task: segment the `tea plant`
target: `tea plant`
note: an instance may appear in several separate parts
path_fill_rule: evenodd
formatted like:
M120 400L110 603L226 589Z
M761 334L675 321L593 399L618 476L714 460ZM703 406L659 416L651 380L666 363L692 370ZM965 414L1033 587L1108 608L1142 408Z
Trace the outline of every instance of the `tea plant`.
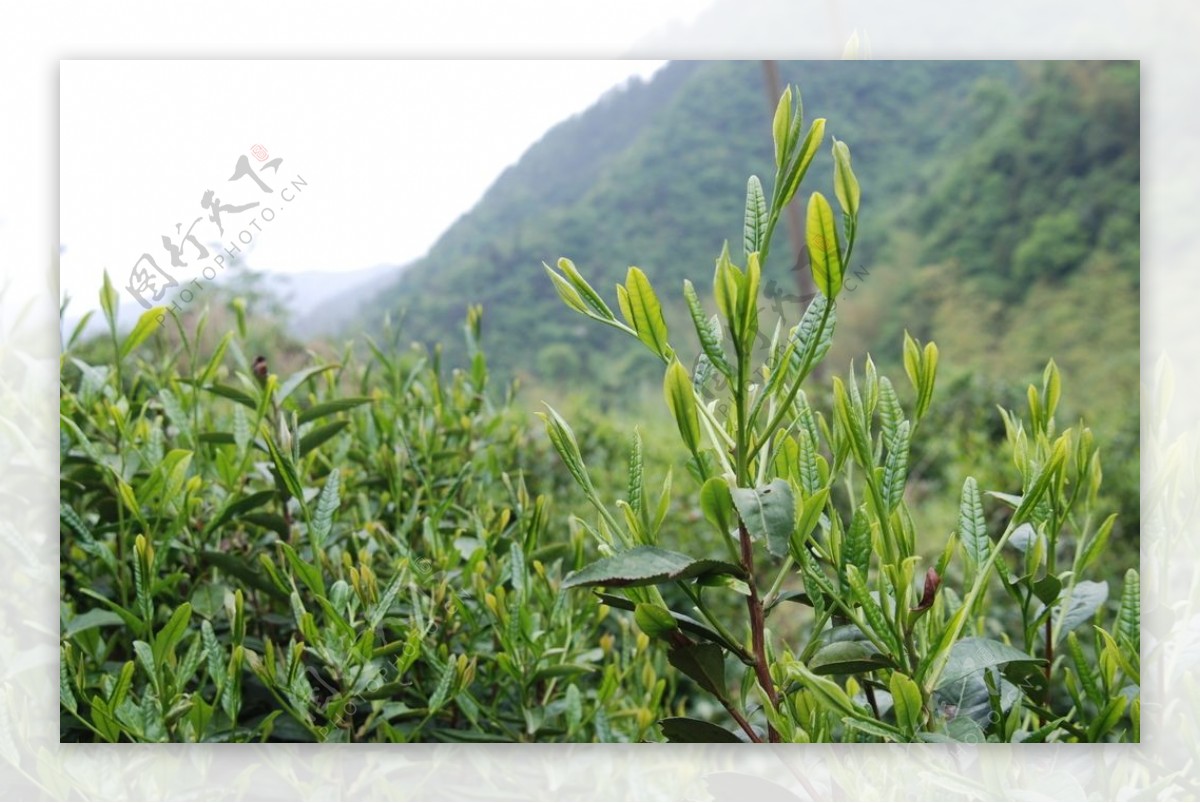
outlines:
M81 360L75 334L67 339L62 360L61 409L62 632L61 677L63 741L631 741L650 737L664 698L674 695L663 660L645 650L647 639L593 598L562 599L556 590L563 573L582 566L583 536L547 538L553 520L547 498L530 494L521 471L525 439L521 420L489 400L487 361L479 347L481 310L467 316L470 369L444 376L439 350L405 349L395 329L360 362L349 348L336 363L318 359L285 378L270 372L270 360L247 359L247 309L235 302L237 327L221 336L213 352L199 352L207 321L165 320L175 329L160 333L153 309L126 336L117 335L116 292L106 279L100 301L109 326L108 365Z
M837 321L836 304L858 232L861 194L846 143L833 140L833 182L841 225L824 195L814 191L807 202L807 246L818 294L789 332L776 324L764 362L757 361L761 279L775 228L824 140L825 119L805 127L798 94L786 90L774 116L775 175L769 199L756 176L747 182L742 267L734 264L727 246L716 260L713 293L718 314L709 318L691 281L682 289L701 349L691 373L670 338L659 300L645 272L633 266L616 292L620 318L567 258L546 270L564 303L578 312L635 338L665 364L664 388L707 521L724 544L720 555L684 554L658 542L668 507L670 474L657 500L649 492L640 441L634 438L627 496L610 505L594 484L570 425L551 407L543 416L549 438L598 515L584 523L603 557L565 577L562 589L593 588L606 603L630 611L640 630L663 643L669 664L728 712L725 724L685 716L662 719L661 730L670 741L1090 741L1139 739L1138 577L1129 571L1114 616L1107 584L1084 579L1103 557L1116 514L1103 518L1096 505L1102 467L1091 432L1082 423L1059 433L1054 416L1061 392L1058 369L1049 362L1040 389L1030 386L1028 418L1001 410L1016 472L1010 487L982 493L973 477L962 484L959 526L935 555L918 554L918 527L904 499L910 446L933 400L939 349L904 335L903 365L915 396L908 404L867 355L861 371L833 378L830 408L811 401L803 388L827 353ZM725 601L740 598L741 616Z

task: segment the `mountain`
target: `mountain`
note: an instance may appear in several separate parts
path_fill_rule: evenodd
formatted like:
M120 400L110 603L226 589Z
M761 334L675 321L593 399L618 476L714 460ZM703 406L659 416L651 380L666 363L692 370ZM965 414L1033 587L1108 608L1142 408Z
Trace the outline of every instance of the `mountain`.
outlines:
M599 286L611 287L635 263L660 287L678 287L684 277L708 273L724 239L739 244L746 176L771 171L770 119L774 103L768 100L760 62L673 62L647 82L635 82L553 129L498 180L477 206L452 226L423 259L363 307L360 321L370 331L385 315L406 307L410 330L425 341L443 340L450 351L467 304L484 303L492 362L509 373L536 372L536 349L579 334L587 339L582 349L611 351L611 333L577 331L579 320L563 309L540 266L566 254ZM884 237L875 220L912 197L925 171L923 163L953 131L976 81L987 74L1001 81L1016 81L1013 65L986 63L785 62L779 65L782 79L800 85L807 117L827 116L830 134L850 142L866 199L873 206L860 248L864 260ZM828 154L822 154L810 175L828 176ZM782 264L776 278L787 278Z

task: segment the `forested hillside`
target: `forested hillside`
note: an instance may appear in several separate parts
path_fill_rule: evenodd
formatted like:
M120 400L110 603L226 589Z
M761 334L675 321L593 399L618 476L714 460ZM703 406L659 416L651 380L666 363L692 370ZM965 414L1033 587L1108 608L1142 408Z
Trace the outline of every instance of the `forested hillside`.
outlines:
M607 97L589 111L558 126L498 180L486 197L443 236L426 258L405 272L395 286L381 293L363 310L366 329L376 328L384 313L405 309L410 331L426 341L451 342L468 303L484 303L495 363L509 372L539 372L531 341L549 349L578 334L576 323L558 305L552 288L542 279L541 264L568 255L607 282L622 277L627 266L637 263L654 281L675 284L689 271L712 262L725 238L736 243L740 237L742 177L770 168L770 141L762 133L771 111L760 62L671 63L651 80ZM985 75L1004 86L1017 80L1011 65L969 64L782 63L781 79L800 84L807 118L828 117L840 121L831 135L852 143L870 211L859 254L869 262L886 232L884 221L915 198L941 148L952 141L961 149L965 138L951 136L967 124L966 108L976 82ZM611 342L593 332L593 340L583 344L593 354L610 350ZM780 258L771 273L784 283L791 260Z

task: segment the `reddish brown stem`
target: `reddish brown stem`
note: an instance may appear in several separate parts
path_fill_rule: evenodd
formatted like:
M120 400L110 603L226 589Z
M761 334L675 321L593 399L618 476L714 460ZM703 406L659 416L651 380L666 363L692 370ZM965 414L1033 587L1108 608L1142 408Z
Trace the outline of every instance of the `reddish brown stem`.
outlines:
M728 700L722 699L721 702L729 713L748 736L751 741L755 743L761 743L762 740L742 714Z
M1050 680L1051 681L1052 666L1054 658L1054 649L1052 639L1052 615L1048 615L1045 625L1045 638L1046 644L1045 649L1046 659L1045 676L1046 680L1045 703L1048 707L1051 696Z
M765 650L765 618L762 604L758 595L754 573L752 546L750 536L744 524L739 521L742 565L747 574L747 584L750 592L747 602L750 619L755 669L759 683L768 695L772 708L778 710L778 694L771 678ZM770 742L775 743L780 741L778 732L768 722L768 737Z

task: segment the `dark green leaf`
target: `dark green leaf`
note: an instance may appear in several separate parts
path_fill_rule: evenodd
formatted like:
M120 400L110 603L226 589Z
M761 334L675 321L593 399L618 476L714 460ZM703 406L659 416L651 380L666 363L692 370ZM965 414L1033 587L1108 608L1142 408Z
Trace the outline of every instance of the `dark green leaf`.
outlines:
M301 437L299 447L300 456L304 457L310 452L336 435L350 424L347 420L338 420L315 428Z
M836 641L819 649L809 662L809 667L812 672L819 675L840 674L859 674L892 666L892 662L868 641Z
M665 738L671 743L742 743L736 735L725 729L711 723L701 720L683 717L671 717L663 719L659 723Z
M655 585L666 581L686 579L712 574L729 574L744 578L745 574L741 567L723 561L707 559L695 560L683 554L651 546L640 546L597 561L568 575L561 584L563 589L584 586L599 586L622 587Z
M315 404L299 412L297 416L298 423L302 424L312 420L370 403L374 400L369 397L348 397Z
M239 389L224 385L215 384L204 387L204 390L231 400L248 408L257 411L257 402L249 395Z
M713 644L702 643L677 646L668 651L668 660L671 665L695 681L704 689L722 700L727 698L724 667L724 650Z
M1059 638L1091 619L1100 608L1108 600L1109 590L1107 582L1081 581L1074 586L1070 594L1069 603L1065 615L1056 612L1056 616L1061 616L1061 623L1055 628Z
M961 684L964 679L989 667L1000 666L1015 662L1044 663L1041 659L1035 658L1019 650L995 640L977 637L969 637L955 643L939 680L938 689L950 688L954 684Z
M781 603L788 602L800 604L812 607L813 604L807 593L802 591L787 591L781 593L768 603L765 611L769 611Z
M1057 577L1053 575L1048 575L1032 583L1032 589L1036 597L1045 605L1050 605L1057 600L1059 594L1062 588L1062 581Z

